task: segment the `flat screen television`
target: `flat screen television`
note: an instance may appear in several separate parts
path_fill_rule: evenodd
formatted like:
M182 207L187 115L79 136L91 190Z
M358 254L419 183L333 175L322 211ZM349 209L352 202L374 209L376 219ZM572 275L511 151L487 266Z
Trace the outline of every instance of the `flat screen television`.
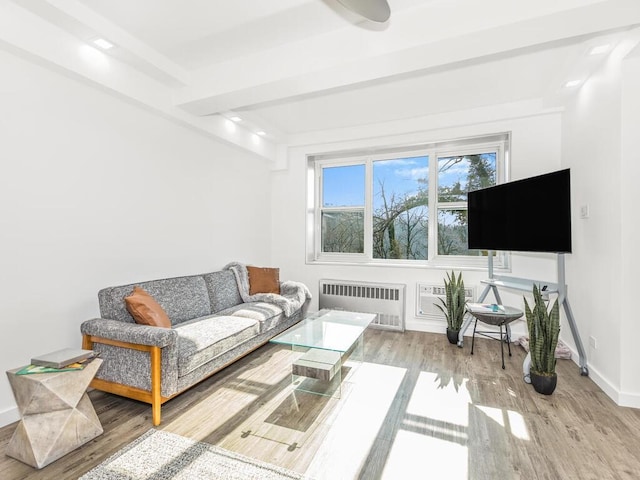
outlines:
M468 245L470 249L537 252L572 253L570 187L570 170L566 169L550 173L474 191L468 192Z

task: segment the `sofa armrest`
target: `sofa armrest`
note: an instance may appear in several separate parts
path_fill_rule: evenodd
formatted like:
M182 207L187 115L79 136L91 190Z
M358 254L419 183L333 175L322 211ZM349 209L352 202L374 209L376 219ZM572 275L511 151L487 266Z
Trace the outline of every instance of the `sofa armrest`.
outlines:
M142 325L107 319L97 318L84 321L81 325L81 334L94 336L117 341L142 345L155 346L162 348L175 344L177 340L177 334L173 329L152 326Z
M83 348L96 350L104 361L93 382L102 381L113 383L145 392L152 392L154 422L159 421L159 410L162 397L169 397L177 392L178 369L177 364L177 332L171 329L137 324L102 318L95 318L83 322L80 327L83 338ZM117 390L105 390L114 393L122 394L122 387ZM144 399L140 397L131 397L139 400Z

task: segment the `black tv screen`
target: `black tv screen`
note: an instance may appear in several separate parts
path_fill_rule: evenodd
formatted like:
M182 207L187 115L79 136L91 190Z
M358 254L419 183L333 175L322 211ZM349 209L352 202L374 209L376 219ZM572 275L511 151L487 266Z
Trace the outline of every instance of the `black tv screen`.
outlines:
M502 184L468 193L468 241L469 249L532 252L570 253L572 249L571 231L570 170L566 169L547 174Z

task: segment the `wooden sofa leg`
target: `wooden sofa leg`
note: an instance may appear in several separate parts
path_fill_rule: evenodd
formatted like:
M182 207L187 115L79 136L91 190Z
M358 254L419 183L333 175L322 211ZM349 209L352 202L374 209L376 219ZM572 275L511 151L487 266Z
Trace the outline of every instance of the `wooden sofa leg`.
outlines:
M85 334L83 334L82 341L82 348L86 350L92 350L93 348L93 343L90 336Z
M160 424L161 420L161 348L153 346L155 347L151 347L150 355L151 371L151 383L152 405L152 413L153 425L156 426Z

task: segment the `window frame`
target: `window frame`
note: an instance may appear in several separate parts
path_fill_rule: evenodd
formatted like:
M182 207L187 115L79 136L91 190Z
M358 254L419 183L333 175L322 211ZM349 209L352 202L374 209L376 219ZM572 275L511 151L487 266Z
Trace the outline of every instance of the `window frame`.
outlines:
M438 202L438 164L439 158L496 152L496 185L507 181L509 169L510 132L456 140L395 147L386 147L339 152L331 152L307 156L308 178L308 190L313 194L308 195L307 216L307 263L350 264L360 264L382 266L409 266L418 267L486 269L487 261L486 255L438 255L438 215L441 209L446 208L467 209L467 202ZM428 258L424 260L373 258L373 161L390 160L417 156L428 156L429 213L428 222ZM327 168L365 164L364 246L364 253L322 252L322 211L354 210L355 207L323 207L323 169ZM494 268L506 270L509 266L509 256L507 252L498 252L494 258Z

